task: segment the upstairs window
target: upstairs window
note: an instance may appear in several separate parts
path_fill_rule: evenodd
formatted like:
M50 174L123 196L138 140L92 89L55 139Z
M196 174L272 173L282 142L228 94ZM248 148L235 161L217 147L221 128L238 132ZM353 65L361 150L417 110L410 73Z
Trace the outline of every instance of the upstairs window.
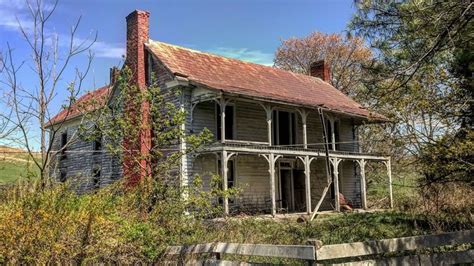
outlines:
M67 131L66 131L61 134L60 144L61 154L61 159L65 159L66 157L67 142L68 140Z
M231 140L234 139L234 106L230 105L227 105L225 109L225 139ZM221 114L219 105L216 105L217 115L216 114L216 119L217 127L216 125L217 133L217 140L221 140Z
M102 135L99 130L98 127L95 127L95 131L94 134L98 134L97 135L93 143L93 149L95 152L103 150L102 149Z
M284 146L296 144L296 118L295 113L283 111L279 111L275 110L273 113L273 144L278 145L282 145Z

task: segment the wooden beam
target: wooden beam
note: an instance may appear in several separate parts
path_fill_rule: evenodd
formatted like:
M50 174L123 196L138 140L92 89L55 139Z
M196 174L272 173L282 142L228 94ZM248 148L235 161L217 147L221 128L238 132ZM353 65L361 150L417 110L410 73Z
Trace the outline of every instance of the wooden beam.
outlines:
M310 221L314 220L325 197L330 187L331 183L329 183L324 189L322 195L315 208L311 216Z
M451 245L465 244L474 242L474 230L464 230L466 231L461 231L431 235L407 237L363 242L346 243L342 244L328 245L324 245L316 250L316 258L318 261L325 260L346 258L395 252L437 247Z
M323 151L288 149L280 149L276 147L270 147L262 145L258 147L250 146L239 146L223 145L221 146L215 145L206 147L202 152L219 152L225 149L229 151L241 153L252 154L266 154L271 153L284 155L299 156L305 156L307 155L313 157L325 157L325 152ZM381 156L366 154L346 154L338 152L329 152L329 156L333 158L337 158L347 160L355 160L362 159L378 161L383 161L387 160L387 156Z
M383 265L412 265L416 266L437 265L449 265L468 264L474 262L474 250L469 250L465 251L447 252L440 253L428 254L410 255L398 257L393 257L376 259L370 260L356 261L350 262L351 266ZM330 265L337 266L347 266L347 263L339 263L335 264Z
M214 252L218 253L239 255L244 256L255 256L272 257L287 258L307 260L315 260L315 250L314 246L304 245L278 245L256 244L223 243L218 243Z
M187 254L202 254L209 253L228 254L244 256L255 256L270 257L287 258L315 261L315 247L308 245L279 245L257 244L224 243L209 243L207 244L199 244L187 246L171 246L166 249L165 254L169 256L174 256L178 255L183 256Z

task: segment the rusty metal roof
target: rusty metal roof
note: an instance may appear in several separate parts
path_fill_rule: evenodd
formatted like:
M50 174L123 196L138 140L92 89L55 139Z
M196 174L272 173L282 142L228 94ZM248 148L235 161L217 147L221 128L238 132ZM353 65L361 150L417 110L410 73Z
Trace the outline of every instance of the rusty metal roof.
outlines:
M157 58L175 75L185 77L189 80L207 87L229 93L253 97L265 98L310 107L322 107L333 111L340 112L350 115L363 117L373 122L388 121L384 116L370 111L328 83L318 78L307 75L298 74L272 67L237 60L164 43L150 40L146 45L149 51Z
M78 117L89 111L102 107L106 102L109 96L111 89L111 87L107 85L88 92L82 96L77 99L69 108L65 108L57 114L47 123L47 127Z

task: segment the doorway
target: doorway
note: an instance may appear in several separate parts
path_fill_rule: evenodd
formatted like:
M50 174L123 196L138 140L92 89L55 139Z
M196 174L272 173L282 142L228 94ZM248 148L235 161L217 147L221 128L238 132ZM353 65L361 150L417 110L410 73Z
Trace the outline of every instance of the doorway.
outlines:
M280 208L288 212L305 211L306 206L305 201L305 180L304 171L295 169L292 163L288 162L280 162L279 173L279 204Z

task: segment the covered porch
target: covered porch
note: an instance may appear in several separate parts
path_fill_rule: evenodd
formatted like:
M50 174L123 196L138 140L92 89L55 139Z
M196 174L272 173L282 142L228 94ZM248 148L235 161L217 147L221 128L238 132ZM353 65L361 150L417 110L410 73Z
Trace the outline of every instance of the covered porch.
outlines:
M333 151L329 152L329 168L326 167L326 156L324 151L319 150L272 147L257 145L247 145L230 141L224 144L217 144L207 147L203 153L213 153L219 157L219 169L224 191L228 188L228 184L234 184L235 174L230 172L235 168L235 160L241 157L254 161L252 167L263 167L262 158L265 163L265 168L267 184L265 187L267 195L261 196L262 189L253 196L259 196L261 210L268 211L273 217L278 213L288 213L303 212L307 214L311 214L320 210L332 210L340 212L341 208L338 195L342 193L348 195L355 208L367 209L365 170L367 162L382 163L387 167L387 186L389 190L390 208L394 207L393 202L390 158L376 155ZM352 163L358 174L358 182L347 180L341 174L342 170L352 169ZM240 203L228 198L223 198L223 205L225 214L229 214L232 206ZM361 193L345 193L344 188L355 190ZM248 180L248 186L258 185L252 184L252 180ZM251 193L246 193L245 197L251 197ZM358 188L346 187L354 185ZM259 169L262 176L263 169ZM228 162L232 162L230 168Z
M390 207L393 207L390 157L360 152L356 125L362 124L365 118L320 107L316 108L262 99L249 98L239 95L225 94L207 90L202 90L191 96L190 115L190 131L195 132L207 128L216 134L216 142L200 151L199 155L208 154L217 155L218 162L215 169L222 178L222 188L226 190L235 184L234 176L235 160L242 157L250 158L244 167L258 169L258 173L243 174L247 177L249 186L253 186L258 179L266 178L265 185L260 184L260 190L253 192L253 196L261 197L259 205L268 206L267 212L274 216L279 212L303 212L310 214L321 209L340 211L339 193L347 193L347 186L352 186L354 192L350 198L357 202L356 208L367 209L365 167L368 162L382 162L387 168L387 185L389 189ZM233 199L224 198L222 202L225 214L229 214L232 206L237 205ZM352 176L343 179L348 185L340 182L342 177L341 172ZM349 163L352 171L344 170Z

